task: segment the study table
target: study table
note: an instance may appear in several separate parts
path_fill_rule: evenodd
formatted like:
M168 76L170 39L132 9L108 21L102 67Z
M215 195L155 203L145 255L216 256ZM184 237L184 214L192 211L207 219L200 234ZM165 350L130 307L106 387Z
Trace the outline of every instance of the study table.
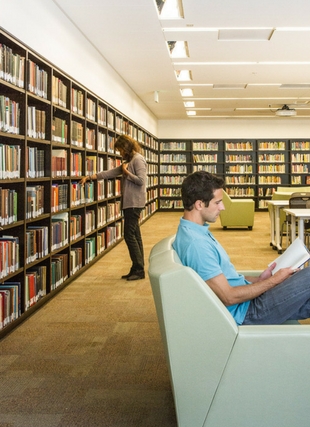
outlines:
M277 249L279 254L282 253L282 248L280 242L281 238L280 233L280 213L281 209L285 210L284 208L289 206L289 200L268 200L267 202L270 207L269 211L270 219L270 234L271 242L270 244L276 251Z
M296 237L296 220L298 224L298 236L304 243L304 235L305 237L304 228L304 221L306 220L310 220L310 209L303 209L283 208L284 212L292 217L291 226L291 241L293 241Z

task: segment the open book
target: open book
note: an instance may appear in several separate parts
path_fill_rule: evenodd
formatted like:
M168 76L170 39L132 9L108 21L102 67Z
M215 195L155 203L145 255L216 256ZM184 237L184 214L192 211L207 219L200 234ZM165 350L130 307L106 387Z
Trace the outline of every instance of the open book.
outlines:
M281 268L290 267L294 269L298 269L300 267L310 259L310 252L301 239L297 238L293 242L284 252L284 253L272 262L276 262L276 266L272 272L272 275Z

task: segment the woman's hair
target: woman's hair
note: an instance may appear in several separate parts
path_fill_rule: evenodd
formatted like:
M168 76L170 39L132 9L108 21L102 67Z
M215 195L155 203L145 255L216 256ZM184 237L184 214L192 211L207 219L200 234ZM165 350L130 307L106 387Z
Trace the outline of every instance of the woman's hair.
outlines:
M192 210L194 205L197 200L203 201L208 208L209 202L213 199L214 195L214 190L220 189L225 187L225 183L223 179L212 174L208 172L202 171L197 171L187 176L184 180L182 184L182 198L184 209L190 211Z
M130 137L125 135L120 135L117 139L115 143L115 149L117 150L122 149L124 153L124 159L129 162L133 157L135 153L137 153L141 152L141 148L137 141Z

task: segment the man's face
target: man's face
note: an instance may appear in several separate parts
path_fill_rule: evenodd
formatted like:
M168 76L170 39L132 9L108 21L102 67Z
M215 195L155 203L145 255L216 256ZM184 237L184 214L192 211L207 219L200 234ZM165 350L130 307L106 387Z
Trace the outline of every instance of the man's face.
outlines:
M214 196L209 203L209 207L204 206L201 210L201 214L204 222L213 223L216 221L221 211L226 209L225 208L222 199L223 195L223 191L222 189L218 189L214 191Z

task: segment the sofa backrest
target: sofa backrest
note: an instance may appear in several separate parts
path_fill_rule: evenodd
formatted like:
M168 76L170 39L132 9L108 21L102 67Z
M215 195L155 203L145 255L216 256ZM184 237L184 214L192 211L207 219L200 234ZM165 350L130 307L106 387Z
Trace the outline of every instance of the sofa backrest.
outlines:
M158 319L167 358L178 418L185 417L189 414L195 413L197 418L197 425L202 425L212 401L238 332L238 328L234 320L226 308L213 292L194 270L182 265L176 253L171 246L174 236L170 236L155 245L150 254L149 273ZM190 425L183 418L180 425ZM200 405L203 399L204 404ZM191 408L188 407L190 401Z

